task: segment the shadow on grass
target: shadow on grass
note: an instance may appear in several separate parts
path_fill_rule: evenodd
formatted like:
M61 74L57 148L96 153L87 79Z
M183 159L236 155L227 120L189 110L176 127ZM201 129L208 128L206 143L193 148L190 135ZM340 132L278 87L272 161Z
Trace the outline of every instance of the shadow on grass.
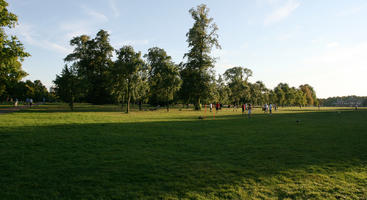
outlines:
M55 103L51 104L45 104L45 105L26 110L19 111L19 112L36 113L42 113L75 112L118 112L125 113L126 111L126 107L121 107L121 105L112 104L106 105L93 105L85 103L81 104L77 104L74 106L74 110L72 111L67 104L59 103ZM166 108L165 107L161 107L157 110L155 106L144 105L141 111L151 111L164 110L165 112ZM138 106L137 105L133 105L129 108L131 112L135 112L140 111ZM189 110L193 110L191 109L184 109L185 111ZM180 107L176 107L174 108L181 109L181 107Z
M269 116L261 115L246 120L236 115L218 116L216 120L203 120L160 122L73 124L48 126L9 127L0 130L0 159L5 162L0 163L1 184L0 195L6 199L156 199L172 197L185 199L191 193L213 194L218 198L234 198L222 188L241 184L248 179L260 183L263 178L278 175L289 170L301 170L313 166L321 166L316 169L327 174L332 171L343 171L360 165L364 167L367 163L366 112L346 112L341 115L330 112L318 113L281 114L265 120ZM296 123L293 119L300 119L300 123Z

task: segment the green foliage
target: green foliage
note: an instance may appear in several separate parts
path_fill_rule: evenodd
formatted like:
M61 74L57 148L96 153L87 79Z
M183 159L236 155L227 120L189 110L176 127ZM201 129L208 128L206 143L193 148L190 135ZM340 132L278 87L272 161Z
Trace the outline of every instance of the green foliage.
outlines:
M174 98L175 93L178 91L181 85L181 80L179 76L179 68L171 61L171 57L167 55L167 53L162 49L157 47L153 47L148 50L148 54L145 55L146 58L150 67L149 75L150 95L150 102L163 103L167 105L167 111L169 111L169 104Z
M97 36L93 39L86 35L82 35L74 38L70 41L70 45L75 47L74 52L66 56L64 60L68 62L72 62L82 82L83 91L85 91L85 95L86 101L92 103L97 104L101 104L111 102L111 98L108 84L109 84L109 70L112 65L112 59L113 48L109 42L109 34L105 30L101 30L95 35Z
M57 75L55 81L54 79L55 88L54 88L56 96L60 99L64 101L69 103L69 106L72 111L74 108L74 103L76 99L77 101L81 92L80 90L81 88L81 81L78 76L76 70L75 65L68 67L66 64L60 75Z
M127 104L126 112L129 113L130 104L131 100L142 98L147 93L146 76L147 71L147 67L141 57L141 52L135 52L132 46L125 46L120 49L116 51L117 59L111 69L112 93L120 102L124 103L125 100Z
M224 76L225 80L228 82L228 86L231 91L230 96L231 101L237 105L240 105L241 102L247 102L251 101L250 98L251 88L248 82L248 78L252 75L252 71L249 69L242 67L238 66L240 67L234 67L229 69L225 71Z
M132 46L125 46L116 51L118 59L111 61L113 49L109 42L109 34L101 29L93 39L86 35L82 35L74 38L69 42L74 48L74 52L66 56L65 61L71 62L76 71L75 75L78 79L78 100L96 104L121 103L122 107L126 102L128 111L130 102L139 104L148 103L152 105L167 105L167 111L171 103L195 104L195 110L200 110L202 102L206 104L217 102L224 104L232 104L251 103L255 105L263 105L267 102L284 106L293 106L318 105L316 95L312 87L306 84L299 88L290 87L285 83L281 83L272 90L267 89L263 82L259 81L252 83L248 81L252 74L252 70L239 66L228 69L223 75L225 82L219 73L217 80L214 68L215 58L211 57L212 47L220 48L217 35L218 27L208 15L210 10L203 4L189 10L194 21L193 25L186 34L189 50L183 57L187 59L185 63L175 64L163 49L156 47L150 48L145 56L149 65L146 65L141 58L141 53L136 53Z
M7 10L8 3L4 0L0 0L0 98L3 96L8 96L7 92L7 88L14 87L17 82L18 82L28 74L24 71L23 71L21 67L21 63L25 57L31 56L30 54L24 51L24 47L22 43L18 40L16 36L12 36L9 38L5 32L4 28L13 28L17 23L17 16Z
M323 106L345 106L349 107L360 106L367 106L367 97L363 96L344 96L342 97L330 97L326 99L320 99L321 102L319 103Z
M316 93L313 88L313 87L309 86L311 85L306 84L305 85L301 85L300 88L302 90L306 97L307 105L318 105L316 94Z
M195 104L195 110L201 110L201 101L209 98L215 82L214 73L212 70L215 59L210 56L211 51L213 47L220 48L217 32L218 28L216 24L213 22L213 18L208 17L209 9L203 4L196 7L196 9L192 8L189 12L194 20L194 24L193 26L186 35L187 37L188 46L190 49L188 53L183 57L187 58L187 62L183 66L183 70L181 71L181 75L183 82L182 88L189 88L189 90L185 90L183 95L187 96L189 101Z

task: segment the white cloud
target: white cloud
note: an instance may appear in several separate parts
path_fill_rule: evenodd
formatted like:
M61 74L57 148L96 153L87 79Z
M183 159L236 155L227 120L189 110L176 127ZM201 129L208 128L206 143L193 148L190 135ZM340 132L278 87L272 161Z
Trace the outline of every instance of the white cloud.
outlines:
M343 46L338 43L329 43L331 47L326 48L324 52L316 56L310 57L304 60L303 65L304 65L303 70L299 72L301 77L298 78L307 77L307 81L311 82L321 95L321 97L351 95L351 94L358 95L367 95L367 91L365 77L367 73L367 61L366 57L367 47L367 41L366 41L349 46Z
M120 42L114 44L115 47L120 48L125 45L137 46L141 45L145 45L149 44L149 40L145 39L141 40L127 40Z
M263 6L264 4L267 5L273 5L279 3L280 0L256 0L257 5Z
M337 16L342 17L353 15L358 13L362 10L365 9L366 5L358 5L360 6L350 7L352 8L347 8L343 10L340 11L337 15Z
M120 15L120 13L117 7L117 3L116 0L109 0L109 6L113 13L115 17L119 17Z
M103 14L96 11L85 6L81 6L81 7L84 11L85 13L91 17L92 17L96 20L102 22L108 22L108 18Z
M265 18L264 23L266 25L278 22L285 19L286 18L291 15L292 12L299 7L300 3L296 0L288 0L285 4L277 8Z
M323 54L319 55L306 59L306 63L312 64L314 66L319 65L317 66L330 67L351 67L366 68L367 64L366 54L367 50L367 41L355 45L346 47L347 46L340 46L340 44L336 42L332 42L326 45L330 48L327 48Z
M72 52L71 51L71 49L59 44L55 42L51 42L50 40L43 38L38 33L34 31L36 29L31 25L22 23L17 26L13 29L13 33L14 33L20 37L21 41L24 41L25 43L26 44L34 46L64 54Z
M337 42L331 42L327 44L327 47L330 48L334 48L339 46L339 43Z
M294 37L293 33L286 33L281 35L280 35L275 38L280 41L285 41L290 39Z

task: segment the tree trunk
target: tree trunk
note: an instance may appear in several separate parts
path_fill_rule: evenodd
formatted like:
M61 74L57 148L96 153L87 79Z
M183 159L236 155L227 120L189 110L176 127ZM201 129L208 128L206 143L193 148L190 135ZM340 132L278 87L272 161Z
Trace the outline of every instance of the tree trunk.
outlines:
M167 106L166 104L167 110L168 113L169 111L169 102L167 100Z
M199 97L195 105L195 110L196 110L200 111L201 109L200 99Z
M130 103L130 97L131 99L130 94L130 88L128 88L127 93L128 93L127 100L127 104L126 113L129 113Z
M127 103L126 113L129 113L130 102L130 98L128 98Z

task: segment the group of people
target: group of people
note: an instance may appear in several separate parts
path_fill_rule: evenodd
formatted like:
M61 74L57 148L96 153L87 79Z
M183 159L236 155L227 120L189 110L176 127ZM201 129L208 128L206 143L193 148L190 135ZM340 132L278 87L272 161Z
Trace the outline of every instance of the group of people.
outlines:
M272 110L274 107L275 111L277 109L275 103L274 105L270 103L271 104L264 104L263 108L262 109L264 112L265 113L269 112L270 116L272 114Z
M215 104L212 103L208 106L210 106L210 112L212 112L213 108L214 105L216 110L216 111L221 110L221 109L223 106L224 105L218 102Z
M241 105L242 111L242 115L244 115L247 110L248 118L252 118L251 117L253 106L252 104L248 104L246 103ZM276 110L277 108L275 104L274 105L270 103L271 104L264 104L264 107L263 105L262 109L264 112L265 113L270 113L268 114L272 115L273 108L274 109ZM212 103L209 105L210 111L211 113L213 109L215 106L216 111L221 110L221 108L224 106L218 102L216 103ZM228 108L231 108L231 105L228 105ZM237 106L234 106L234 108L237 108Z
M26 102L28 106L29 105L31 108L33 104L33 99L31 98L26 98Z
M242 107L242 114L243 116L246 110L248 111L248 116L250 119L252 110L252 104L244 104L240 107Z

